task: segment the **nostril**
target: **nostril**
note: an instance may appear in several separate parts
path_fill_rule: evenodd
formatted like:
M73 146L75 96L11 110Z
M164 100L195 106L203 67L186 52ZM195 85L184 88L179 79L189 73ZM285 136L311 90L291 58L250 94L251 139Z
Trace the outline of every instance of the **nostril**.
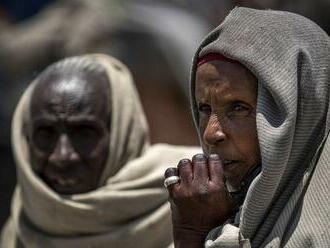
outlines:
M204 141L207 145L213 146L226 140L226 135L219 125L215 125L211 126L208 126L205 130L203 137Z
M80 157L78 153L74 151L72 151L70 155L69 160L71 162L75 162L80 160Z
M224 132L222 130L218 130L215 135L216 137L214 138L218 141L216 142L221 142L225 140L226 136Z
M63 149L57 149L59 150L55 150L53 154L50 157L50 162L54 163L56 165L61 165L65 163L70 160L70 153L66 151L63 151Z
M78 161L79 161L79 157L77 153L73 152L62 154L64 153L55 153L50 156L49 160L51 164L55 167L60 168L65 168L70 166Z

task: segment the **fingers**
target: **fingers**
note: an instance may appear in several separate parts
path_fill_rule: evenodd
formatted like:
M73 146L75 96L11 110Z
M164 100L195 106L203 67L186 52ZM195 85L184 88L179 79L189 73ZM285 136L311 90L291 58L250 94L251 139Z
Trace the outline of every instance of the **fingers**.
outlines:
M218 155L216 154L210 154L209 157L209 169L210 181L217 183L223 182L223 166L221 161Z
M207 229L211 229L216 226L223 223L236 211L236 207L227 191L224 183L222 163L218 155L213 154L209 156L198 154L191 159L184 159L180 161L177 168L168 168L165 172L165 181L164 183L168 190L169 194L169 200L171 208L173 226L179 227L181 226L188 227L192 229L203 227L207 227ZM172 184L167 183L173 179Z
M190 160L188 159L183 159L179 162L178 167L178 173L182 184L190 184L193 178L193 173L192 164Z
M167 168L164 174L165 179L172 176L178 176L178 172L176 167L171 167Z
M202 184L206 183L210 181L217 184L222 183L224 179L223 176L223 166L221 160L217 154L212 154L207 157L203 154L196 154L192 159L192 161L188 159L182 159L178 164L177 168L171 167L166 170L164 175L165 179L174 176L178 176L181 180L172 185L177 185L188 186L192 183ZM173 187L171 184L167 187Z
M169 167L171 168L167 168L164 174L164 179L165 177L164 184L164 185L168 190L171 196L171 194L172 188L180 182L180 178L178 176L178 172L177 168L173 167Z
M206 156L203 154L198 154L194 156L192 160L193 164L193 180L197 183L204 183L209 181L209 180L208 161Z

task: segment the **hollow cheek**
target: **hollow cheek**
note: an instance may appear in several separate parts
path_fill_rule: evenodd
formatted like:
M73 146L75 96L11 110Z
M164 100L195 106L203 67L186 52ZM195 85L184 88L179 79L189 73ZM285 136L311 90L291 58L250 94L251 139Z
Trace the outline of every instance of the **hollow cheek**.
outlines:
M101 176L107 161L107 157L108 151L103 148L102 151L103 152L96 152L91 156L89 156L88 161L88 165L89 169L91 172L88 179L92 187L97 187L99 183L100 179Z
M102 139L100 140L95 148L88 156L89 156L87 160L89 161L89 164L93 165L93 164L100 168L101 171L103 168L108 156L109 150L109 144L108 135L104 135Z
M47 164L48 163L49 155L42 152L34 147L31 147L30 149L30 153L32 164L32 169L37 172L39 172L43 170Z
M243 121L241 121L233 122L231 126L231 131L235 146L244 158L251 163L256 160L259 156L259 149L255 120L250 118L248 118Z

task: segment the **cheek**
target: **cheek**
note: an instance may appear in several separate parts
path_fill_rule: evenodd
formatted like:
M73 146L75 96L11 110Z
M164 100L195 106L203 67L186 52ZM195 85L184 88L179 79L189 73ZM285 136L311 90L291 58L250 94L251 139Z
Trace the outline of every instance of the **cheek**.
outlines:
M109 152L109 141L108 136L104 136L100 141L96 147L93 151L85 161L88 161L88 166L91 171L91 175L90 180L96 185L99 181L101 175L103 171L106 164Z
M97 144L93 150L90 154L90 160L96 161L98 163L102 163L107 159L109 151L109 136L110 135L106 134L97 142Z
M38 149L33 146L31 146L30 149L30 159L32 163L32 169L37 172L41 171L46 165L48 161L49 155L45 153L42 152Z
M260 154L259 153L259 146L257 134L256 125L254 117L253 117L240 121L234 122L231 126L231 134L232 132L234 142L236 147L245 158L246 159L252 163L257 162L255 161L259 159Z
M199 120L199 125L198 130L200 138L200 141L203 147L204 145L205 147L203 136L208 124L209 118L210 117L201 116Z

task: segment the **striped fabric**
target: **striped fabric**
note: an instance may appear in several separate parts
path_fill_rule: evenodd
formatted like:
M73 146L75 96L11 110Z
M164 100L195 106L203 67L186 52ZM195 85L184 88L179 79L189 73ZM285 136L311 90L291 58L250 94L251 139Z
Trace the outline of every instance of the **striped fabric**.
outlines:
M220 25L207 36L195 54L191 74L191 89L192 107L196 125L198 128L198 114L194 95L197 58L208 53L220 53L245 65L258 79L257 128L262 160L262 171L250 186L241 212L239 230L240 240L235 247L330 247L330 142L327 138L329 126L330 40L326 33L312 21L293 13L268 10L257 10L246 8L235 8ZM226 247L217 244L216 240L221 238L223 232L217 232L218 236L207 247Z

